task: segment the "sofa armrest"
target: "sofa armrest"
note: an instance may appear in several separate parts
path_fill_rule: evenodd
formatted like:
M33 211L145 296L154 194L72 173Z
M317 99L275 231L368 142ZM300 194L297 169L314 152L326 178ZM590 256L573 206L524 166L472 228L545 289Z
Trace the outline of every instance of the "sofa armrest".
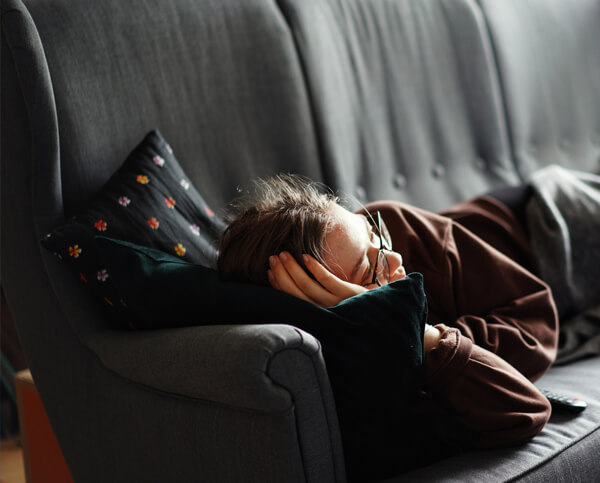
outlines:
M320 343L311 335L293 326L281 324L235 325L200 326L154 331L137 331L133 332L101 331L85 336L86 342L106 368L129 381L178 397L191 398L238 409L280 414L291 412L295 421L291 436L295 435L297 450L300 454L306 482L345 482L344 455L333 395L321 351Z
M151 331L103 331L85 336L87 344L99 358L106 368L132 382L175 395L261 411L282 411L290 408L293 402L290 393L272 380L268 373L271 361L279 352L294 348L312 358L320 353L320 344L313 336L292 326L280 324L266 325L225 325L199 326Z

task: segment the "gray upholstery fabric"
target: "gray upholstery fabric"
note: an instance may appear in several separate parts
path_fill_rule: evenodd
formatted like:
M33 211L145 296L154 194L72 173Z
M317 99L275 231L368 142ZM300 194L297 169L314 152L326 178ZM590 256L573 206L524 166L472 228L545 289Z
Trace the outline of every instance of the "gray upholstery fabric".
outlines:
M355 197L361 202L386 198L408 201L430 209L439 209L501 183L515 183L519 181L511 163L498 82L485 26L476 3L468 0L402 1L278 0L292 28L304 67L318 134L327 184Z
M552 162L575 168L595 170L600 151L598 0L384 0L99 0L2 0L2 101L1 150L2 282L35 382L75 481L344 482L343 455L327 373L316 341L288 326L204 327L143 334L109 332L87 293L60 262L39 247L40 236L94 195L148 130L158 127L175 149L184 168L211 206L220 206L253 177L291 170L325 182L363 201L390 197L437 210L501 184L515 184L535 167ZM555 416L541 436L522 448L468 454L407 475L404 479L496 481L522 477L528 481L558 481L565 475L581 475L592 482L600 478L594 452L599 447L598 357L553 369L539 382L551 389L582 395L591 406L573 420Z
M235 195L237 186L256 176L269 174L280 169L298 172L317 179L321 178L306 94L293 41L282 17L272 2L265 0L206 0L199 3L193 0L148 0L142 3L131 0L104 0L91 5L84 0L56 0L51 3L41 0L26 0L27 7L44 42L44 49L53 84L61 140L60 155L65 211L72 214L80 202L88 200L111 175L129 152L151 128L157 127L174 148L179 161L211 206L220 206Z
M600 172L600 57L598 53L600 46L600 4L595 0L509 0L503 1L479 0L486 19L496 56L506 110L506 117L515 163L522 176L526 177L537 168L551 164L592 172Z

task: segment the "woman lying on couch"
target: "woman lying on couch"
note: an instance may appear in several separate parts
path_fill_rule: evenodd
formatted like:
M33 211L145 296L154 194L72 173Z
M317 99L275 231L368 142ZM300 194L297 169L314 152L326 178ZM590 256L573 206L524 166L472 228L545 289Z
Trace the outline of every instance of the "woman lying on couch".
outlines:
M341 206L337 198L317 185L294 176L279 176L259 183L257 196L238 202L236 214L221 239L218 268L225 278L265 284L321 306L332 306L347 298L403 278L410 272L422 272L428 305L428 320L424 335L424 377L410 417L436 424L457 421L476 447L501 447L525 442L540 432L550 417L550 404L532 383L549 369L556 355L558 322L556 308L549 287L529 270L533 267L525 232L509 208L493 197L485 196L461 204L444 214L436 214L398 202L385 201L368 204L363 211L352 213Z

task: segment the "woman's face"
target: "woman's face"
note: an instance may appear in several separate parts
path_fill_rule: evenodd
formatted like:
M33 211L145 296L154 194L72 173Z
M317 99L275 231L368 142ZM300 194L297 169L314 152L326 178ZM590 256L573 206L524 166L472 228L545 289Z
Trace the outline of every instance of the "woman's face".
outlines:
M374 289L377 285L369 285L373 279L373 273L380 245L379 237L365 216L361 214L354 214L337 204L332 204L330 209L334 222L331 232L326 236L324 258L325 264L332 273L342 280ZM406 274L403 264L402 256L397 252L384 250L390 269L390 282L404 278Z

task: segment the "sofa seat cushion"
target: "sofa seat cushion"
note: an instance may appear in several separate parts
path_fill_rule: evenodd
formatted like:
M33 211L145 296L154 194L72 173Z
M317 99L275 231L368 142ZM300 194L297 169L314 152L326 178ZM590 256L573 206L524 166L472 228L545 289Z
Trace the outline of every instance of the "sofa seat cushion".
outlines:
M470 452L441 461L432 466L419 469L386 481L390 482L421 481L452 482L461 481L487 481L500 482L517 480L536 481L600 481L600 466L596 457L598 453L590 454L589 447L600 448L600 356L578 361L565 366L556 366L535 383L538 387L585 400L588 406L582 413L575 414L555 409L549 422L541 433L531 441L519 447L497 450Z

